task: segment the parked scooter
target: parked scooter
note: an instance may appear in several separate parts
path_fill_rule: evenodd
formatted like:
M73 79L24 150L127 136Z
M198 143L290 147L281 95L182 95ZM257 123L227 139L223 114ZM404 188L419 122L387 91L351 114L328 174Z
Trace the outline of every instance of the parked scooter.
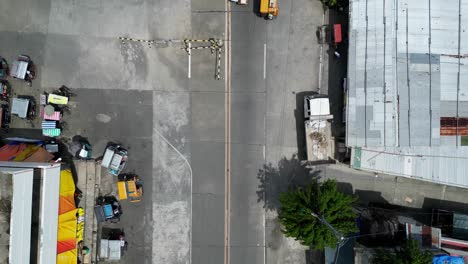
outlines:
M7 77L9 73L9 69L8 64L6 60L4 58L0 57L0 79L3 79Z
M0 107L0 127L6 129L8 129L11 121L11 115L8 104L2 104Z
M0 80L0 100L6 101L8 102L10 97L11 91L11 87L8 81L4 80Z
M53 94L54 94L66 97L68 98L76 96L76 94L72 92L70 88L69 88L64 85L63 85L58 89L53 92Z
M92 148L90 143L87 138L77 135L73 137L71 142L67 143L68 150L74 157L78 159L87 160L91 158L92 154Z

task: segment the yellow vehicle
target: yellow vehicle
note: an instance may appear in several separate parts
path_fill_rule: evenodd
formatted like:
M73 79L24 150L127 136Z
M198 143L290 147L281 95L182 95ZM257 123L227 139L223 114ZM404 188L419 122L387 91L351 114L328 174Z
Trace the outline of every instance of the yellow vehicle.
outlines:
M260 0L260 14L270 20L277 16L279 11L278 4L278 0Z
M131 202L139 202L142 200L143 192L143 186L138 176L134 174L130 173L126 173L124 174L120 174L119 176L119 180L117 183L118 196L119 200L127 200L127 199Z

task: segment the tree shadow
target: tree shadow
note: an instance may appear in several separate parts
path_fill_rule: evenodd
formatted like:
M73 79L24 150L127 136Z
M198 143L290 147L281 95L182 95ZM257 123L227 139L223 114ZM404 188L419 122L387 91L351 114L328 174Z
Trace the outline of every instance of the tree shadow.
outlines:
M290 159L283 157L276 166L270 163L263 165L256 176L260 183L257 193L258 200L256 201L264 203L263 207L268 210L278 210L280 207L279 197L280 193L287 191L289 189L305 186L319 179L320 170L306 162L299 160L295 153Z

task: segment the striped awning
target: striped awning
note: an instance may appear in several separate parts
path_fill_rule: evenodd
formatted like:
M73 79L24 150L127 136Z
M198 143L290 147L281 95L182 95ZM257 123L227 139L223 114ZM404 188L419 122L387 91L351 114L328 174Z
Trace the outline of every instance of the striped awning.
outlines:
M46 128L48 129L43 129L42 132L44 136L55 137L60 136L61 132L61 130L57 128Z
M61 117L61 115L60 111L56 111L51 115L47 115L44 110L43 117L43 119L46 120L52 120L59 121Z
M43 129L56 128L56 121L42 121L42 127Z

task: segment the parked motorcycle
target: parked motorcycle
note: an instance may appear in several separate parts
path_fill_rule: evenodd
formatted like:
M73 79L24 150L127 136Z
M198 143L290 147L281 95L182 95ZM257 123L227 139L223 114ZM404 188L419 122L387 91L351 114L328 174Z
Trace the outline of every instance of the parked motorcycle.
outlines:
M6 101L8 102L10 97L11 91L11 87L8 81L4 80L0 80L0 100Z

